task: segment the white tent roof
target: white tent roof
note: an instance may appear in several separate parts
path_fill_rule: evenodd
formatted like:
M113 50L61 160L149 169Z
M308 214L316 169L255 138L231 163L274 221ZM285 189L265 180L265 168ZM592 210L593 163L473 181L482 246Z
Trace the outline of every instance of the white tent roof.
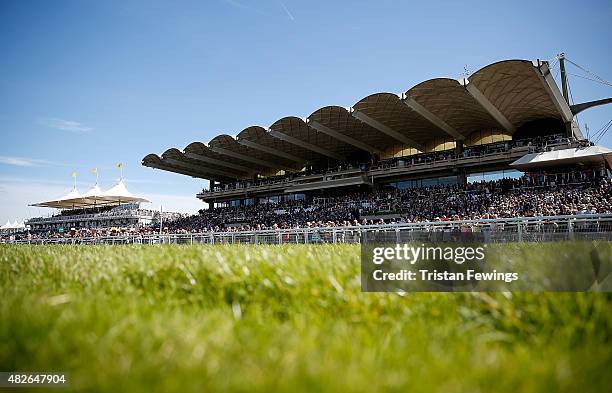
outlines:
M80 194L78 190L75 186L71 191L62 197L58 199L59 201L64 200L68 200L78 198L80 197Z
M101 196L103 192L102 191L97 183L86 192L83 195L84 198L91 197L96 197Z
M62 206L68 207L73 206L68 201L74 201L82 197L81 196L77 188L75 186L72 190L63 196L55 200L34 204L30 206L45 207L62 208Z
M50 201L34 204L31 206L56 208L61 209L84 208L109 205L145 202L149 202L147 199L136 196L127 190L127 189L122 179L117 184L106 191L102 191L97 184L90 188L86 193L81 196L76 188L63 197L57 200Z
M104 205L107 203L102 196L103 192L97 183L88 190L88 191L83 194L81 199L79 200L79 204L85 206L85 207L89 206L93 206Z
M40 207L63 208L73 208L81 207L75 202L81 198L81 194L75 186L72 190L63 196L55 200L48 201L30 205L33 206Z
M136 196L127 190L127 189L122 179L117 184L106 191L102 193L101 197L108 203L119 203L149 202L147 199Z
M612 159L612 150L602 146L595 145L582 148L574 148L557 150L539 153L531 153L524 156L510 164L512 166L520 170L527 169L532 169L562 164L583 163L597 163Z
M24 222L19 223L16 219L12 224L8 219L6 223L0 227L0 230L17 229L21 229L26 227Z
M135 196L130 192L127 189L123 181L121 179L117 184L108 190L103 193L103 196L107 198L124 198L129 199L131 198L142 199Z

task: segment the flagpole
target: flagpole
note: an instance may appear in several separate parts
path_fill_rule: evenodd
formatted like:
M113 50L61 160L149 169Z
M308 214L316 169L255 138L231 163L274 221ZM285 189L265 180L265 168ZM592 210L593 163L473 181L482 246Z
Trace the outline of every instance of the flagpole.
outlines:
M92 169L92 172L95 173L96 177L96 181L95 186L98 186L99 182L99 174L98 167L96 167ZM94 210L99 211L97 207L97 199L98 195L94 195Z
M160 205L160 228L159 232L160 236L162 235L163 217L163 207L164 206ZM161 238L160 239L161 241Z
M120 181L124 180L123 179L123 163L118 163L116 167L120 169Z

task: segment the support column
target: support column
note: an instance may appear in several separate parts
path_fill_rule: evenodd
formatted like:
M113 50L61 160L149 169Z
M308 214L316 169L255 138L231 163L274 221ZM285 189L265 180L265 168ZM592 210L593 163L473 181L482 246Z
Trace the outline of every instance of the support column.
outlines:
M458 140L456 142L456 153L457 157L460 157L462 154L464 150L464 146L463 141L459 140Z
M466 170L463 168L458 168L457 175L457 181L460 186L465 186L467 183L467 177Z
M566 122L564 123L565 131L565 136L570 139L575 139L574 136L574 128L572 122Z
M563 96L566 102L569 105L570 100L569 99L567 79L566 71L565 66L565 53L561 53L557 55L557 57L559 61L561 77L562 87Z

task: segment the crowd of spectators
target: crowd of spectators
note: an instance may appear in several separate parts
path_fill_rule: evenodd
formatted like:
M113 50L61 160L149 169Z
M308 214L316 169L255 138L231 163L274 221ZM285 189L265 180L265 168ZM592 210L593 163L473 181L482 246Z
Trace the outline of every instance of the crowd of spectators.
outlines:
M231 230L254 230L311 226L345 226L359 224L373 224L385 220L389 222L409 222L442 221L469 219L484 219L584 214L597 214L612 213L612 187L609 178L601 177L563 184L547 181L539 183L534 177L525 176L518 179L508 179L459 185L445 185L401 190L395 189L383 189L367 193L354 193L328 198L323 202L290 201L252 205L214 208L202 210L196 215L179 219L167 224L169 229L176 232L189 232Z
M112 237L135 236L141 235L144 236L159 233L159 229L150 226L148 227L122 227L100 228L69 228L62 232L55 230L32 230L8 235L0 236L0 242L8 240L27 240L50 239L73 238L103 238Z

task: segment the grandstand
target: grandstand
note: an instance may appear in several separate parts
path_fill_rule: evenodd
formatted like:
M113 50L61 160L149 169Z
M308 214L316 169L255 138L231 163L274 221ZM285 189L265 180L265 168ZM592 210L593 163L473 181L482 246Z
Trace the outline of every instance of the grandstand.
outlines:
M181 150L172 147L159 156L152 153L143 158L142 165L209 181L210 186L196 195L209 206L191 217L139 208L144 199L130 193L122 181L104 193L96 185L82 195L75 188L62 198L32 205L61 209L58 215L30 219L24 224L32 231L25 237L7 224L5 233L17 234L14 239L30 241L52 237L85 240L121 234L155 242L168 235L201 236L199 242L213 242L217 235L224 241L261 242L260 231L274 231L268 241L311 241L320 228L333 234L332 239L350 239L355 229L393 225L397 228L482 231L495 227L504 232L504 239L515 239L525 226L541 231L553 224L567 239L576 227L592 234L612 233L612 151L583 137L574 115L590 107L610 103L610 98L570 106L564 78L562 94L551 74L550 65L545 61L507 60L491 64L460 80L438 78L422 82L402 93L376 93L363 98L349 108L334 106L320 108L304 119L293 116L277 120L269 128L250 126L234 136L220 134L207 143L195 141ZM239 231L252 237L237 239L233 234Z
M160 155L148 154L141 162L145 166L210 181L210 186L196 196L212 208L210 212L202 212L201 217L209 217L207 227L252 226L258 216L249 216L249 212L267 210L262 206L271 202L275 207L268 208L289 225L295 224L294 220L285 220L284 214L295 214L294 205L312 212L327 201L350 200L353 213L342 215L306 215L301 225L307 225L308 217L341 221L349 219L392 219L400 218L407 205L371 211L372 199L382 194L391 199L407 189L418 189L430 195L440 186L462 193L473 179L515 178L522 177L534 187L546 187L547 192L556 186L587 182L596 188L604 186L603 199L610 198L606 181L611 175L612 151L585 139L575 119L577 113L592 106L610 103L609 99L570 106L564 79L562 94L554 79L547 61L507 60L491 64L460 80L440 78L424 81L400 94L382 92L366 96L349 108L330 106L317 109L305 119L295 116L280 118L269 127L251 126L234 135L218 135L207 143L193 142L183 149L171 148ZM434 219L444 211L423 215L420 219ZM466 211L461 215L483 214ZM268 225L271 220L258 222Z
M48 217L38 217L29 219L26 224L32 232L63 233L85 229L91 231L113 228L126 228L130 229L149 226L159 220L160 212L140 208L140 203L149 202L147 199L137 196L128 191L122 179L117 184L105 191L101 190L97 183L82 195L75 186L71 191L62 197L48 201L33 204L30 206L59 209L59 213ZM174 218L167 214L167 219Z

